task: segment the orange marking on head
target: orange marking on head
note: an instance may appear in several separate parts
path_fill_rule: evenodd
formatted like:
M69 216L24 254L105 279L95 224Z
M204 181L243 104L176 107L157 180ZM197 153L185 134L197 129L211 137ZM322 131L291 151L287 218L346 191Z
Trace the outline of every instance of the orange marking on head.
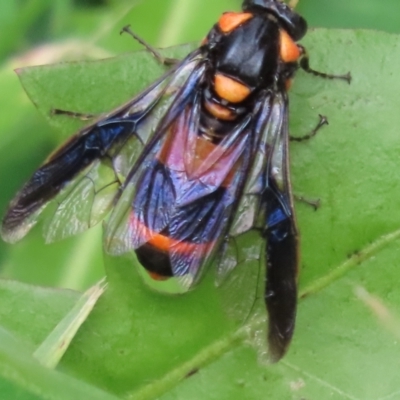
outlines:
M281 29L280 32L280 56L282 61L287 63L292 62L296 62L301 55L301 51L299 47L285 30Z
M253 17L253 14L249 13L242 13L228 12L223 14L220 18L218 22L218 25L221 31L225 33L228 33L232 31L240 25Z
M206 45L208 42L208 37L205 37L201 42L201 46Z
M229 109L214 102L205 100L203 104L204 104L205 109L212 115L217 118L222 120L231 121L236 119L236 115L230 110Z
M218 96L232 103L238 103L246 99L251 93L251 89L245 85L237 81L222 74L216 74L214 78L214 89Z

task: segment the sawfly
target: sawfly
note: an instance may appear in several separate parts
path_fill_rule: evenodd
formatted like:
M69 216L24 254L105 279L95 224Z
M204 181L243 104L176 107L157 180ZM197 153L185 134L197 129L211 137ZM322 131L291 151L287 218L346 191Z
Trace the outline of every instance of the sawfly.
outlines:
M11 203L2 223L2 238L9 242L19 241L35 224L49 202L55 205L50 222L45 227L46 240L50 242L84 231L106 218L103 247L108 254L117 255L134 251L140 263L154 280L164 280L174 276L186 289L192 288L199 280L206 266L213 263L221 269L228 239L252 230L258 231L265 242L266 277L264 297L269 318L268 342L271 359L276 362L285 354L292 337L295 324L297 296L297 277L299 266L299 238L294 211L289 172L288 89L297 70L301 68L310 73L324 77L336 77L350 81L350 75L334 76L314 71L310 68L305 48L297 43L307 32L307 22L289 6L279 0L244 0L241 12L227 12L222 15L198 48L181 60L163 60L173 65L163 76L130 101L82 129L51 155L22 188Z

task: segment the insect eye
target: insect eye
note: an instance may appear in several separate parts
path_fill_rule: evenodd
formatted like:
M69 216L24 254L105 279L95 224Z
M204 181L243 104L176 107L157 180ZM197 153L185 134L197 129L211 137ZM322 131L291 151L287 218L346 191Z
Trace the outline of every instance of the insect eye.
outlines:
M296 41L300 40L305 36L308 27L305 19L299 15L295 13L293 13L293 17L291 21L291 28L289 32L295 42Z
M273 14L295 42L303 38L307 31L307 23L304 18L295 12L285 3L275 0L245 0L242 7L244 11L264 11Z

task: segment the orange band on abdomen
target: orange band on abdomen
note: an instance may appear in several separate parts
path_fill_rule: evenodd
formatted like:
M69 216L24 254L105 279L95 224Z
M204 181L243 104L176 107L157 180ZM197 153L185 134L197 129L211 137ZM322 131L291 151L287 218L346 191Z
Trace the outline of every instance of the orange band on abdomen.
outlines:
M212 115L217 118L223 120L228 121L232 121L236 119L236 114L234 113L229 109L212 101L210 101L206 99L203 104L205 109Z
M214 242L204 243L194 243L183 241L178 240L162 234L153 231L137 220L137 218L132 211L130 218L131 225L138 227L143 234L145 238L150 238L146 241L157 249L157 250L168 253L172 247L174 251L180 254L190 254L195 253L200 254L205 253L214 246Z
M214 89L217 94L221 98L231 103L238 103L246 99L251 93L251 89L247 86L223 74L217 73L214 78Z

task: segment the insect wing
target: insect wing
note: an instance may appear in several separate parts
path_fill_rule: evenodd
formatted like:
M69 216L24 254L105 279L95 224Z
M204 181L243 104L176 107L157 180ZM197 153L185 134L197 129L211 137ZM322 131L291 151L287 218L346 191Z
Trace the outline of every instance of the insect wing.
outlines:
M285 92L270 93L261 100L262 109L254 126L254 145L251 156L253 161L248 171L246 182L235 216L229 231L228 238L233 238L253 229L263 232L263 236L266 240L266 273L265 300L267 307L269 322L268 340L271 360L276 361L282 357L288 347L293 333L295 321L297 297L297 271L299 262L297 229L294 214L288 163L288 100ZM237 251L231 248L237 246L234 240L226 248L218 268L218 280L223 283L228 275L237 265L238 260L235 255Z
M113 254L119 254L140 248L147 243L168 254L169 271L163 270L162 275L177 277L185 288L189 288L195 283L221 243L228 228L237 199L245 180L246 170L243 166L250 158L248 142L252 133L249 116L217 145L213 144L198 136L201 100L194 89L189 101L170 124L166 134L150 148L144 151L145 157L135 170L130 173L122 195L111 216L106 231L106 249ZM166 127L156 129L163 131ZM175 107L176 101L171 107Z
M265 299L269 316L268 339L270 351L270 357L272 361L277 361L284 355L290 343L294 331L297 302L297 279L299 259L299 244L298 234L294 212L289 173L288 143L289 139L288 128L288 104L286 92L277 97L275 110L280 112L280 118L281 123L277 125L278 132L270 159L265 189L262 198L262 206L265 211L265 220L264 235L267 241L266 252L267 267L266 278Z
M178 90L201 59L198 51L195 51L134 99L80 131L63 145L37 170L12 201L2 223L2 238L9 242L15 242L22 238L36 223L49 202L53 202L44 231L46 241L51 242L84 231L103 219L112 207L120 192L119 188L132 166L138 158L145 143L151 140L157 125L174 99Z
M169 108L158 123L154 128L154 133L136 161L129 169L126 174L126 178L121 187L122 194L118 201L108 222L105 234L105 242L107 251L111 254L116 255L131 251L138 245L147 241L147 237L143 232L143 235L137 234L135 229L132 229L132 220L131 215L133 203L136 194L137 188L152 183L157 184L157 179L153 182L152 173L154 177L160 176L154 170L158 152L159 152L170 128L183 112L184 108L192 102L196 92L195 89L200 84L204 71L204 66L198 65L192 72L188 78L184 86L179 90ZM158 191L154 193L148 192L146 199L150 203L141 205L136 211L141 223L145 226L137 228L145 233L146 228L154 228L152 220L146 220L139 216L149 207L149 215L152 215L158 220L154 223L161 223L164 214L163 212L157 212L158 218L156 216L154 207L161 195ZM143 237L142 241L135 240L136 234ZM168 190L168 185L162 188L158 187L159 190ZM151 190L152 186L147 188Z

